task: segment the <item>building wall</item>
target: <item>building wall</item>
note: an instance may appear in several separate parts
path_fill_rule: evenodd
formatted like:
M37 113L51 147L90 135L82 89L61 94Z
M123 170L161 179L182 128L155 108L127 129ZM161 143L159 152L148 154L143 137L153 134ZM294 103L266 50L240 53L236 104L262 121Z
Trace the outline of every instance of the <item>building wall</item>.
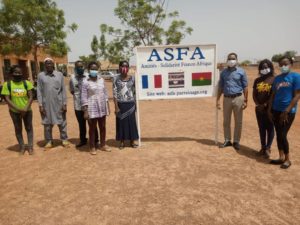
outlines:
M0 55L0 82L2 83L10 78L8 73L9 69L9 65L10 66L18 64L22 67L22 71L25 77L32 81L36 79L36 75L34 61L34 55L30 54L23 56L19 56L12 54L8 55ZM38 52L37 56L39 64L39 65L43 67L43 63L45 58L47 57L51 57L54 61L56 67L59 65L67 65L68 61L67 55L63 57L52 57L47 54L41 49L39 49ZM42 67L41 70L43 69Z

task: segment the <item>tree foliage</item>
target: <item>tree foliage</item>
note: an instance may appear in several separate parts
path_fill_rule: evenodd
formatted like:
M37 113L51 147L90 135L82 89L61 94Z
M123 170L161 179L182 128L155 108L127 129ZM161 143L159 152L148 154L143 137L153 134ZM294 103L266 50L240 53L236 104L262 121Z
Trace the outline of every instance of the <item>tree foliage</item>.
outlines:
M33 51L36 64L36 68L40 68L37 62L37 50L42 46L51 56L62 56L66 55L69 49L65 41L66 35L64 14L63 10L58 9L56 3L51 0L2 0L0 11L0 53L5 55L6 54L13 53L19 55L23 55ZM71 24L67 29L74 32L77 28L77 24Z
M99 57L103 59L108 59L111 63L116 63L123 59L129 59L133 54L133 48L137 46L147 46L161 44L179 44L184 39L187 34L191 34L193 30L191 27L187 27L185 21L177 19L180 14L176 11L167 14L166 0L118 0L118 5L114 11L115 15L120 19L121 23L125 28L123 29L115 28L106 24L101 24L100 27L101 34L98 47L99 53ZM169 21L169 26L165 29L166 25ZM110 42L106 41L109 36Z
M241 62L240 65L243 66L247 66L252 63L251 62L250 60L249 60L245 60Z
M279 62L280 58L284 56L289 56L287 57L294 58L296 56L297 52L293 50L289 50L291 51L286 51L286 52L273 55L271 60L274 62Z

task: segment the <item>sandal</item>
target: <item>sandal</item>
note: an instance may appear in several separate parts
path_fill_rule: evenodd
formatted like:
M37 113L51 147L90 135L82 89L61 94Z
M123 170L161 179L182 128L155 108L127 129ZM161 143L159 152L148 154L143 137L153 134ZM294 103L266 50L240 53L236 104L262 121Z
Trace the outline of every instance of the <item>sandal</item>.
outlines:
M291 162L289 161L285 161L280 167L280 168L285 169L289 168L291 166Z
M99 149L102 151L111 152L111 149L105 146L103 146Z
M284 163L285 162L281 159L275 159L277 160L272 160L271 159L270 164L276 165L280 165Z
M132 146L130 147L134 148L138 148L138 145L134 143L130 145Z
M119 146L120 151L121 150L124 149L125 145L124 142L121 142Z

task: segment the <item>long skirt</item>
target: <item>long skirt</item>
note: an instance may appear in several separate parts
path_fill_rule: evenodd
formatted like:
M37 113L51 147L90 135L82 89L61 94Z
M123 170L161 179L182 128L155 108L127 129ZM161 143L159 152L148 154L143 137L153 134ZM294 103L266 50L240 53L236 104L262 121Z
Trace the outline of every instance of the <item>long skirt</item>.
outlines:
M116 116L116 140L131 140L131 141L139 139L138 131L136 121L135 111L136 112L135 102L118 102L118 106L120 110L118 114Z

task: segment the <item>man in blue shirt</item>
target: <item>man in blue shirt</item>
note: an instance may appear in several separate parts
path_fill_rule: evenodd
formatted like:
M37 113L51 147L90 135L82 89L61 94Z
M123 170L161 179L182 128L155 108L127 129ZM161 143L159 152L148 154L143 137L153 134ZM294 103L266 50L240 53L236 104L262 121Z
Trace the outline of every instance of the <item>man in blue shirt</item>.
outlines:
M241 67L237 67L237 58L238 58L236 53L229 53L227 59L227 63L228 67L222 71L220 77L219 86L216 105L219 110L220 108L220 98L222 94L224 94L223 107L223 120L224 134L225 142L219 147L222 148L234 145L235 150L240 150L240 144L239 144L241 136L243 111L247 107L248 91L248 87L247 76L245 72ZM231 128L230 126L232 113L233 111L235 123L233 145L231 141Z

